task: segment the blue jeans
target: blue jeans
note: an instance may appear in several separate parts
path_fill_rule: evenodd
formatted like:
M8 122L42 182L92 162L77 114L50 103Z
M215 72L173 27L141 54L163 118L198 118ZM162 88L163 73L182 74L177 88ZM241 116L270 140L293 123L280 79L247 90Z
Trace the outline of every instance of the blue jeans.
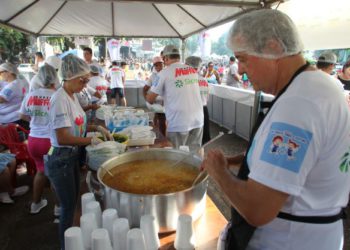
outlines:
M65 249L64 242L64 231L73 225L74 214L77 202L79 195L80 184L79 159L79 152L78 147L72 148L57 148L55 147L52 153L48 158L48 161L45 167L46 172L48 177L53 185L59 200L61 209L60 217L59 230L59 236L61 245L61 249Z

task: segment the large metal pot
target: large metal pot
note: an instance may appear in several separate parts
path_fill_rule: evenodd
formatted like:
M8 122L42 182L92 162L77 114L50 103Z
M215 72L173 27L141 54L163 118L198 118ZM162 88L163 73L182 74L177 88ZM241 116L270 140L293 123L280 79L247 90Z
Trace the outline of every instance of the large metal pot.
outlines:
M115 208L118 212L118 216L128 218L131 227L139 227L141 216L145 214L152 214L157 220L159 227L159 232L166 232L176 230L177 219L180 214L190 214L194 220L198 219L203 213L205 209L206 194L208 182L206 176L195 186L179 192L167 194L153 195L139 195L122 192L109 187L102 181L104 176L108 174L106 170L114 168L121 164L131 162L137 160L166 159L175 161L188 156L188 153L182 151L170 149L151 149L147 150L125 153L115 157L107 161L98 169L97 175L98 181L104 185L104 200L105 208ZM202 160L198 157L191 156L186 158L184 162L199 167Z

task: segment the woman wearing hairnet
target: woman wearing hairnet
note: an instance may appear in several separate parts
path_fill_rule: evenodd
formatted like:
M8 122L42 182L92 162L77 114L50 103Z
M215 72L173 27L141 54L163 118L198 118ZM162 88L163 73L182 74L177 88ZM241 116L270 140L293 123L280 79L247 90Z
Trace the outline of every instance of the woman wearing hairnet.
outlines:
M45 63L39 70L37 77L38 79L38 88L28 94L23 101L20 111L21 119L28 121L30 121L30 133L28 139L28 149L31 156L35 162L37 171L33 183L33 200L31 204L30 211L31 214L38 214L47 204L47 200L42 198L43 192L48 180L44 173L44 161L43 157L47 154L51 146L50 139L49 118L50 104L50 100L55 91L55 84L57 81L57 74L55 68ZM58 216L59 210L57 205L55 205L55 215Z
M0 92L0 124L15 123L27 128L27 122L23 122L20 118L19 112L21 105L23 99L27 91L27 90L23 85L19 78L18 80L19 72L14 64L8 63L4 63L0 65L0 78L7 83Z
M80 92L86 85L89 80L90 72L89 66L81 59L73 55L67 55L62 60L61 74L64 82L62 88L56 91L52 97L50 103L50 117L51 135L50 140L52 146L48 154L47 174L56 191L61 206L61 210L59 228L59 233L61 244L61 248L64 249L64 233L66 229L72 226L75 208L78 199L80 183L79 176L79 164L80 154L79 146L83 146L91 144L97 144L102 141L95 137L83 137L86 131L98 131L105 135L110 140L111 136L107 130L100 126L88 125L85 113L81 107L75 94Z
M302 54L303 47L297 30L290 18L280 11L268 9L263 9L250 12L237 19L231 29L229 42L238 61L240 74L246 73L255 90L276 95L267 113L260 115L252 135L245 157L240 156L225 158L222 152L217 150L210 151L202 165L228 198L233 208L231 223L220 237L224 243L224 249L261 249L278 250L282 249L297 250L315 249L319 250L342 249L344 238L343 234L342 209L348 203L350 187L350 139L350 111L341 91L332 81L330 77L307 63ZM238 176L233 176L229 170L229 166L240 166Z

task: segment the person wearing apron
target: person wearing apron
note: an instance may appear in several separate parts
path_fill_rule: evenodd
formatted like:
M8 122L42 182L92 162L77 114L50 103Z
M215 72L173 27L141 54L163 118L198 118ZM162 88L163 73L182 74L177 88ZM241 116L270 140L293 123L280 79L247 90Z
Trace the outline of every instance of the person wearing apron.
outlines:
M279 250L316 249L320 250L343 249L343 209L348 203L350 187L349 157L350 153L350 112L341 92L328 76L307 63L302 55L303 46L296 27L289 17L278 10L264 9L250 12L238 18L231 28L228 42L239 62L239 74L247 74L255 90L275 95L275 98L265 113L260 113L257 125L254 129L246 154L226 159L220 150L211 150L201 165L219 186L232 205L232 219L220 237L223 249L260 249ZM232 166L240 167L238 175L232 175L229 169ZM276 149L276 137L278 137L278 146Z

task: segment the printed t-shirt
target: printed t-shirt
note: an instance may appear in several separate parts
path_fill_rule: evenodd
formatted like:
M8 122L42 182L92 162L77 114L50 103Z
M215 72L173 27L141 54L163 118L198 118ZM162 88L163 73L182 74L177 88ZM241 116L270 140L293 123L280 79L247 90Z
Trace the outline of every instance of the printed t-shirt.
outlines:
M200 75L199 76L199 85L201 98L203 106L207 106L207 102L209 97L209 85L206 79Z
M69 147L71 146L62 145L62 146L58 144L57 138L55 130L59 128L69 128L70 134L77 137L84 137L86 130L86 117L85 113L81 107L77 98L74 95L74 100L67 94L64 88L60 88L60 89L56 91L52 97L50 102L51 112L49 113L51 128L51 135L50 137L51 145L57 147Z
M101 99L96 98L98 97L93 96L91 97L91 101L93 102L97 102L98 104L102 104L107 102L107 94L106 96L107 88L107 84L105 80L101 77L97 76L93 76L92 78L91 76L89 83L88 81L88 86L92 88L102 95Z
M159 83L151 87L151 91L163 97L166 117L168 124L167 131L172 132L187 132L195 128L199 128L203 126L204 117L203 116L203 110L198 81L198 74L196 70L182 63L173 63L159 73Z
M5 85L5 86L0 92L0 96L4 98L7 102L1 103L0 104L0 123L10 123L16 121L20 119L20 116L19 112L21 105L23 99L26 93L26 89L25 86L23 86L22 82L17 79L12 82Z
M341 208L347 205L350 188L349 156L350 146L350 118L349 109L342 93L336 85L330 83L330 77L319 71L308 71L300 74L273 106L256 133L251 148L248 153L249 178L273 189L289 194L288 198L281 211L295 215L304 216L321 216L338 214ZM340 249L343 235L342 220L328 224L316 224L295 222L276 218L267 224L256 229L247 249L316 249L321 250Z
M55 91L51 89L40 88L29 93L24 99L21 106L20 113L31 117L30 124L30 136L40 138L50 138L49 120L50 102L51 97Z
M116 66L113 66L108 73L108 77L110 77L110 87L111 89L116 88L124 88L123 81L123 77L125 77L125 73L124 73L123 69L120 68Z

